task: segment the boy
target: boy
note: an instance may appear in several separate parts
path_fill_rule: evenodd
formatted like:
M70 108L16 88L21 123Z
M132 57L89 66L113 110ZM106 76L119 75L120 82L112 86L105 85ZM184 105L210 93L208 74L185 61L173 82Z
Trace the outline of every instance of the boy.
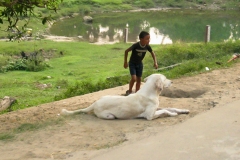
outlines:
M126 68L129 66L130 73L131 75L131 79L129 83L129 90L126 91L126 95L128 95L132 93L132 89L134 85L135 81L136 83L136 88L135 92L136 92L140 89L142 73L143 71L143 65L142 61L145 56L145 55L148 50L151 54L154 62L154 66L157 70L158 66L155 54L149 44L150 40L150 35L148 32L144 31L142 31L139 35L140 42L134 43L134 44L126 50L125 49L124 62L124 68ZM129 63L127 62L128 52L131 51L132 51L131 57L130 58Z

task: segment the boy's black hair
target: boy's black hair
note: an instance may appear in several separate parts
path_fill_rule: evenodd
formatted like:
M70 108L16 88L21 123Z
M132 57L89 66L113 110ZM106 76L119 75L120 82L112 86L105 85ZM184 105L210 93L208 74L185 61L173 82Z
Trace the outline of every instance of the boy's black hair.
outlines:
M141 31L139 35L139 39L143 38L148 35L151 35L149 33L145 31Z

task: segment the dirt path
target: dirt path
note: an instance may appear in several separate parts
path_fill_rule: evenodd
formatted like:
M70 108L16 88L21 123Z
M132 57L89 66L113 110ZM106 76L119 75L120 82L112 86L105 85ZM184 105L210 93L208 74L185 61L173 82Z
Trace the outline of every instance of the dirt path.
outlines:
M60 121L61 123L53 125L49 125L42 129L20 133L16 135L15 139L5 142L0 140L0 152L2 160L9 160L46 159L66 159L72 155L75 151L82 151L82 159L88 159L88 155L84 151L96 151L124 143L129 143L155 134L175 124L181 123L194 116L201 113L236 100L240 100L240 64L237 64L231 68L211 71L191 77L186 77L173 80L173 85L169 90L165 90L160 97L160 107L172 107L189 109L191 113L188 115L180 115L176 117L163 118L149 121L143 119L125 120L118 120L110 121L98 119L93 114L82 114L71 117L63 117L59 115L62 108L75 109L86 107L99 98L104 95L121 95L126 91L127 85L92 93L38 106L2 115L0 115L0 132L3 133L19 126L25 123L30 123L52 121Z

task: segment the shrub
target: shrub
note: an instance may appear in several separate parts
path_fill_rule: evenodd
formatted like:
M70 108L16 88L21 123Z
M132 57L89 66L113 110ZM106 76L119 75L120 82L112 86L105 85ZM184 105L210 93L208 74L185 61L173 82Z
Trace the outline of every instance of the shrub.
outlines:
M123 85L129 82L129 76L123 75L125 76L122 76L110 77L105 80L101 80L94 84L94 83L90 81L86 81L76 82L76 84L67 88L67 90L63 93L59 95L55 96L55 98L53 99L58 100L63 99L75 96L82 95L89 93L90 93L102 90L119 86Z
M15 60L9 60L7 64L7 65L1 67L0 72L5 72L17 70L34 71L34 72L41 71L50 66L45 62L44 61L42 56L38 54L34 53L34 54L27 58L19 58Z

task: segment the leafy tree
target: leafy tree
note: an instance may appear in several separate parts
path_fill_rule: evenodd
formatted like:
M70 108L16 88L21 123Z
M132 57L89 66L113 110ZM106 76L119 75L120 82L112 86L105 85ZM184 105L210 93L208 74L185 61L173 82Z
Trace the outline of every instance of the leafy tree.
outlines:
M64 0L0 0L0 24L7 23L8 23L7 28L5 31L16 31L16 34L10 35L9 36L10 40L14 38L20 38L25 34L27 25L29 21L32 16L35 16L34 12L34 8L38 7L39 8L47 8L48 10L52 10L56 12L58 8L58 5ZM42 17L42 24L44 24L52 18L49 14L48 16ZM24 24L22 28L18 28L17 24L20 20L24 20Z

